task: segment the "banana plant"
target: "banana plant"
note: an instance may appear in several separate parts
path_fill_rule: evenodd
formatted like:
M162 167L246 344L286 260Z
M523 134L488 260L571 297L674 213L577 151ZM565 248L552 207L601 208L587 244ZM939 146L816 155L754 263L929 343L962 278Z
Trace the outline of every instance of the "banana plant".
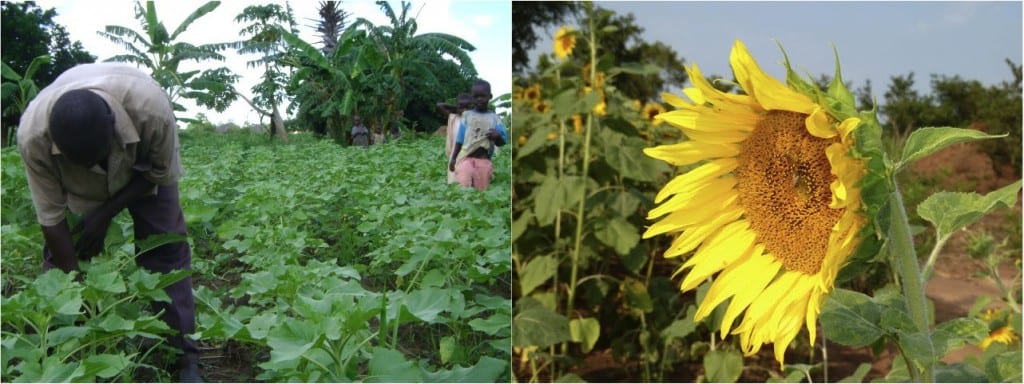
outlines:
M33 59L27 68L24 74L19 74L6 63L2 63L2 77L3 81L0 87L0 98L5 106L2 111L3 116L9 116L11 115L20 116L38 93L39 89L33 78L42 65L47 64L51 61L51 57L47 55L42 55ZM13 143L14 135L16 131L13 127L4 127L6 140L5 143Z
M227 90L231 87L218 86L218 83L232 84L237 78L224 67L209 70L179 71L179 65L183 62L213 60L222 61L226 58L218 52L231 47L231 43L220 43L196 45L176 39L197 20L213 11L220 5L220 1L209 1L195 10L170 33L159 18L153 1L146 2L145 8L138 0L135 4L135 17L142 27L141 32L120 25L107 25L103 31L98 31L99 35L124 48L127 53L111 57L105 60L138 64L149 69L157 82L166 90L176 111L184 111L183 107L176 101L182 97L193 99L198 104L222 111L235 100L236 94Z

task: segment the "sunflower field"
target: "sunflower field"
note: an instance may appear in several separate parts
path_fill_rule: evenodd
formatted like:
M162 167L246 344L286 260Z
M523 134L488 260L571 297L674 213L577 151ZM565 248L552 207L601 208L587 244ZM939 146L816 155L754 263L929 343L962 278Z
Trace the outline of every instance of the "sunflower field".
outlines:
M782 51L788 76L780 80L768 76L739 40L729 55L735 81L709 80L696 64L685 66L690 86L661 96L657 101L630 99L616 78L633 75L655 76L664 69L649 63L625 62L599 43L605 34L622 33L597 6L584 2L579 26L564 25L555 32L551 56L542 55L539 69L517 79L513 102L513 373L518 381L867 381L1020 381L1020 284L1004 286L999 276L999 306L984 310L992 300L977 303L967 316L937 319L933 302L924 295L935 260L951 235L995 211L1015 207L1022 182L1013 180L986 194L930 191L922 195L917 184L906 185L911 164L953 144L1006 137L952 127L920 128L898 142L884 135L874 109L862 111L844 83L838 62L828 85L798 76ZM972 249L991 266L1009 261L990 237L973 241ZM951 362L946 357L965 346L980 348L979 356ZM914 206L906 205L901 188L914 188ZM879 372L872 364L883 359L891 362Z
M345 147L297 133L288 144L267 141L266 136L243 133L220 134L191 130L181 132L182 158L186 172L179 184L192 252L201 371L206 381L278 381L331 382L354 381L507 381L510 361L509 150L504 148L495 158L495 179L490 189L482 192L446 184L442 137L406 139L367 148ZM182 273L155 276L137 268L131 260L136 246L145 249L157 243L133 244L130 218L123 213L110 228L105 253L82 265L82 276L74 277L55 269L40 275L41 234L33 212L22 163L16 148L3 149L3 220L2 381L169 381L173 351L163 343L169 328L148 310L148 300L167 300L161 288L182 277Z

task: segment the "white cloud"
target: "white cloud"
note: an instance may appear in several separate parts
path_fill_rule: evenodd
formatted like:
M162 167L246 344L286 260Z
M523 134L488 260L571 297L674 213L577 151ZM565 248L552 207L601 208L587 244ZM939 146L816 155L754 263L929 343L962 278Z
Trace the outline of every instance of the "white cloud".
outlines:
M490 26L494 23L493 16L484 14L486 15L477 15L472 18L472 24L479 27L486 27Z

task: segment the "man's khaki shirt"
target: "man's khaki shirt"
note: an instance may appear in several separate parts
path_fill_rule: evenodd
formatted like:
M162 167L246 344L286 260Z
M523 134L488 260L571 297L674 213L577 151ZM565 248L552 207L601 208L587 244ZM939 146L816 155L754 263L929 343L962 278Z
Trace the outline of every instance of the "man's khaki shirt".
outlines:
M39 223L44 226L56 225L64 219L66 209L79 214L87 213L99 206L128 184L136 171L156 185L171 185L182 175L177 128L169 99L160 86L148 75L133 67L114 63L82 64L67 70L38 94L25 111L18 127L17 140L26 169L28 181ZM48 125L51 107L63 93L76 89L87 89L102 97L113 112L116 126L115 143L108 158L106 171L98 166L88 168L77 165L64 158L51 139Z

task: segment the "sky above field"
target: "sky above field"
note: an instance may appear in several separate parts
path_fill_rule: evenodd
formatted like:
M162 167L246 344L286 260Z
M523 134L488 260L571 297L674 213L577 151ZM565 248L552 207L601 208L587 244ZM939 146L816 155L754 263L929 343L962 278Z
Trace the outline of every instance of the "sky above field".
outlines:
M892 76L913 72L918 92L930 92L930 74L956 75L991 85L1014 80L1004 59L1009 58L1019 65L1022 60L1022 8L1020 2L841 2L747 2L725 3L690 2L600 2L599 6L621 14L632 13L638 25L645 29L643 39L650 42L660 41L673 47L687 65L697 63L705 75L715 74L730 77L732 73L728 63L730 50L736 38L743 41L765 71L779 79L784 79L783 57L773 38L782 44L797 72L817 76L834 72L833 43L838 50L844 79L858 88L871 78L874 96L881 101ZM545 37L532 52L534 66L537 54L552 52L550 36L558 29L554 27L541 35Z
M455 0L413 0L410 14L417 19L418 33L440 32L459 36L477 47L470 55L480 77L492 83L492 93L497 96L511 91L511 5L507 2L487 2ZM139 31L143 28L134 16L134 1L120 0L98 2L75 0L43 0L36 3L43 9L54 8L59 15L54 20L67 28L72 41L81 41L85 49L102 61L112 56L124 53L123 49L96 33L109 25L118 25ZM215 43L239 40L238 31L243 27L233 20L252 1L223 1L218 8L194 22L187 31L179 36L179 40L195 44ZM232 51L225 51L226 61L182 64L182 70L202 69L226 66L242 77L236 87L248 95L248 90L259 81L260 70L247 68L246 62L256 56L242 56ZM192 12L207 1L189 0L163 0L156 3L158 17L170 33ZM215 123L234 122L238 124L258 121L260 116L243 101L238 100L223 113L197 108L189 100L180 100L191 112L204 112ZM317 1L301 0L290 2L303 39L317 47L321 46L313 26L318 18ZM356 0L342 2L342 8L349 13L348 23L363 17L376 25L389 24L388 19L372 0ZM397 14L401 7L399 0L388 1ZM268 4L272 1L263 1L259 4Z

